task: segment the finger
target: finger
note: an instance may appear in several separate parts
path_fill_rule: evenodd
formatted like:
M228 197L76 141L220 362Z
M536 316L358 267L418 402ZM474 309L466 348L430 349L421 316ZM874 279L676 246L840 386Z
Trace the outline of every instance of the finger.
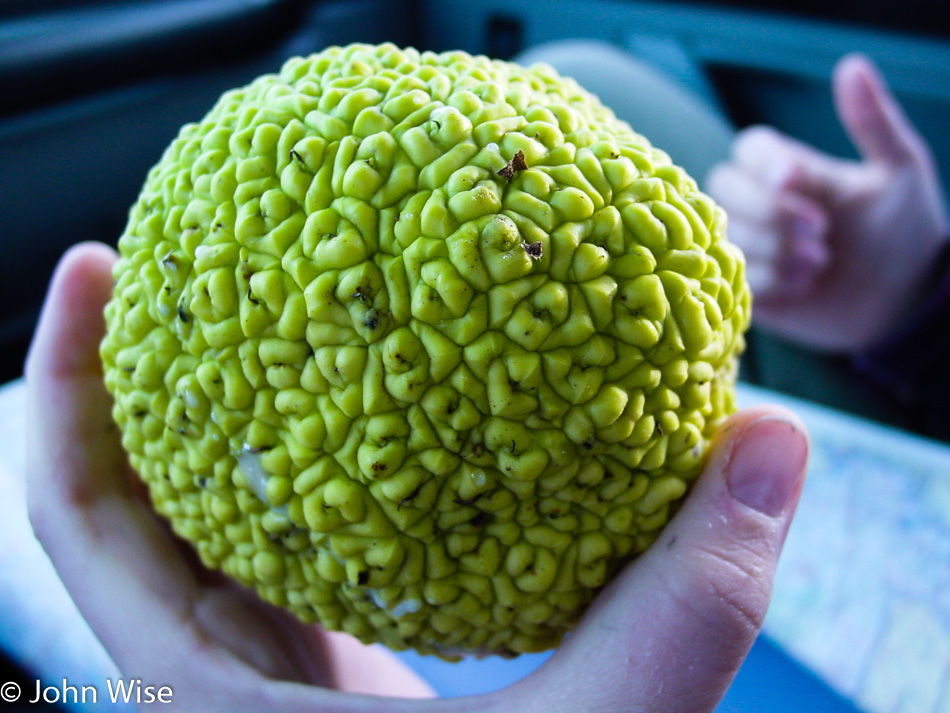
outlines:
M720 163L713 167L707 178L706 189L710 196L727 212L730 230L737 221L765 224L772 222L777 196L775 189L756 174L736 163Z
M728 239L743 251L747 261L747 278L755 297L767 300L796 300L810 292L829 263L828 222L825 212L818 203L791 190L776 191L735 164L724 163L716 166L709 175L708 192L728 212Z
M712 710L733 679L761 627L769 600L776 562L802 485L808 449L803 427L791 413L775 408L760 408L736 414L721 431L704 472L683 507L647 553L621 573L599 596L575 632L536 675L534 690L551 693L546 708L563 711L562 700L572 701L585 710L676 710L684 713Z
M730 241L742 250L748 264L759 262L775 262L779 254L781 238L772 224L760 224L737 220L730 223L727 234Z
M733 164L719 164L710 174L709 194L727 211L729 240L741 248L748 259L777 260L784 254L802 252L802 247L807 246L809 253L815 244L823 244L827 237L828 222L823 209L814 201L792 190L776 191Z
M28 501L32 525L76 604L121 669L128 665L139 666L134 675L142 674L142 650L154 661L177 659L184 645L194 645L194 640L181 641L190 631L179 624L187 619L199 588L172 539L129 486L129 468L111 413L111 400L103 384L98 347L104 332L103 307L111 293L114 252L102 245L84 244L71 249L62 259L53 278L27 360L28 416Z
M821 206L809 199L792 192L780 194L766 213L762 210L763 222L754 222L740 218L729 222L728 238L743 251L747 262L747 279L755 297L793 301L808 294L815 287L831 261L831 249L829 239L829 220Z
M760 301L764 299L770 299L774 296L782 296L778 283L775 267L771 262L764 263L756 262L750 262L746 268L746 278L754 297L756 310L758 309Z
M780 253L777 258L776 267L787 300L792 300L805 295L812 290L828 267L832 258L829 240L829 219L819 204L794 193L784 194L776 209L776 221L779 232L782 236Z
M841 182L843 166L848 163L823 153L808 145L767 126L755 126L740 132L733 145L733 160L737 165L776 192L794 191L817 197L823 197L832 193Z
M845 56L836 66L833 79L833 89L836 108L840 119L851 140L865 159L895 165L899 165L918 159L924 151L921 137L909 120L898 102L869 58L858 53Z
M102 370L98 354L98 345L105 329L102 309L111 292L111 268L116 255L104 245L82 244L68 251L61 260L53 277L26 363L25 371L28 395L28 417L33 428L28 432L30 452L35 464L45 467L31 469L29 493L32 514L37 515L54 499L87 502L103 489L121 490L125 487L126 459L114 441L115 430L108 412L108 401L102 382ZM87 478L79 478L48 466L65 457L74 462L82 459ZM104 458L101 468L93 468L94 458ZM88 407L89 418L81 417L82 411Z
M780 237L774 225L775 198L774 193L766 188L763 183L733 163L720 163L713 168L707 178L706 190L726 211L728 216L727 233L729 240L742 251L746 262L746 278L755 297L782 288L776 282L775 266L780 252Z
M774 227L752 225L745 223L738 223L730 228L729 237L742 249L745 260L745 278L756 300L764 296L774 294L781 296L784 287L779 268L781 255L783 247Z

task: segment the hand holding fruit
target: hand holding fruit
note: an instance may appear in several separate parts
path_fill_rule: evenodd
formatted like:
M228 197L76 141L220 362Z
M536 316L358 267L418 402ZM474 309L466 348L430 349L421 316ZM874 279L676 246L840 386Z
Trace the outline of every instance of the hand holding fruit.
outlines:
M186 125L148 176L120 242L101 355L125 450L176 534L193 543L204 565L221 570L302 619L373 642L442 656L513 655L554 647L617 568L648 548L698 475L714 431L734 408L734 383L751 301L742 256L724 237L725 216L682 169L573 82L542 66L530 68L458 53L422 53L389 45L351 45L288 61L280 71L224 95L201 122Z
M33 526L78 607L125 676L172 687L175 711L302 711L325 713L575 712L579 707L617 713L633 710L711 711L729 684L755 638L767 608L775 566L803 479L807 445L802 426L791 414L772 407L735 414L720 430L702 477L656 547L624 570L598 597L572 635L546 664L521 682L496 693L464 699L405 700L432 695L429 687L386 651L303 624L226 579L207 571L154 513L130 468L112 417L97 350L104 331L102 309L111 292L114 253L103 245L80 245L65 255L52 282L28 361L29 505Z
M37 530L80 607L124 673L176 682L182 707L207 710L209 697L228 708L409 711L419 704L345 697L328 689L408 696L428 693L425 685L378 649L364 649L326 629L439 656L512 655L562 645L546 666L512 688L464 703L428 703L427 710L628 709L710 710L722 694L761 625L775 563L804 472L807 442L791 415L768 408L734 416L734 381L750 310L743 257L724 237L724 214L681 169L581 88L553 72L464 55L353 45L290 61L278 72L225 95L200 123L186 125L147 179L114 257L97 246L81 246L67 256L54 282L27 368L34 410L30 503ZM124 452L147 489L152 505L195 550L186 556L130 486ZM194 556L234 579L221 582L195 562Z

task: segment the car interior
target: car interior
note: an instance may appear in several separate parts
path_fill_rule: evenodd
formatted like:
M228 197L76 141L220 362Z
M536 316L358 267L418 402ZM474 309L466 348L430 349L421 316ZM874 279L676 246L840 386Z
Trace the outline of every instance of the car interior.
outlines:
M727 132L764 122L838 156L855 155L834 113L829 88L830 69L842 54L859 49L873 58L936 155L942 176L950 177L950 29L936 0L764 0L349 0L0 0L0 384L19 379L47 285L58 259L69 246L89 239L115 245L146 174L183 123L198 120L224 91L279 68L285 59L352 42L388 42L435 51L459 49L500 59L528 57L538 48L559 41L596 40L656 70L719 116ZM842 369L836 357L809 354L753 329L740 374L745 381L888 421L887 405L841 387ZM857 710L850 701L820 690L810 704L794 697L822 688L815 677L763 643L754 664L767 669L785 665L785 690L796 710ZM746 690L721 710L786 710L771 704L760 708L751 669ZM728 143L711 142L686 158L702 170L727 156ZM806 384L793 380L782 367L789 354L813 361L815 378ZM0 677L27 680L15 661L7 661Z

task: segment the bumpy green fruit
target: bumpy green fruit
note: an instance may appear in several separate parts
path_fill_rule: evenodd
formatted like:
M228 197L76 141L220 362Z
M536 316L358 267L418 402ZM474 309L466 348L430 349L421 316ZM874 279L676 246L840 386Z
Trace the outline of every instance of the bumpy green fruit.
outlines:
M355 44L288 61L281 71L225 94L201 123L186 125L148 177L122 239L102 356L125 446L159 510L212 568L218 568L301 618L372 641L444 656L529 652L555 645L612 573L651 544L701 468L712 432L733 407L733 383L751 303L741 255L724 237L725 216L682 170L573 82L544 67L527 68L458 52L437 54Z

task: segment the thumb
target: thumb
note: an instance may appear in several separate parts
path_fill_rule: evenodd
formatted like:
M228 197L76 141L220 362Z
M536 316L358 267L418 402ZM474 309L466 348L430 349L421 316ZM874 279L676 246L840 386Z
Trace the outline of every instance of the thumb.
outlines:
M847 55L838 62L833 75L833 87L836 109L840 119L849 137L863 158L869 161L891 164L902 164L920 157L923 146L921 138L870 59L860 53Z
M800 492L808 454L808 440L799 419L783 409L768 407L747 410L733 416L719 432L706 468L686 502L655 543L642 557L624 570L599 596L580 624L536 675L551 677L541 690L555 690L561 699L583 702L583 710L672 710L690 712L712 711L727 689L759 632L768 605L776 563ZM548 710L561 710L552 702Z

